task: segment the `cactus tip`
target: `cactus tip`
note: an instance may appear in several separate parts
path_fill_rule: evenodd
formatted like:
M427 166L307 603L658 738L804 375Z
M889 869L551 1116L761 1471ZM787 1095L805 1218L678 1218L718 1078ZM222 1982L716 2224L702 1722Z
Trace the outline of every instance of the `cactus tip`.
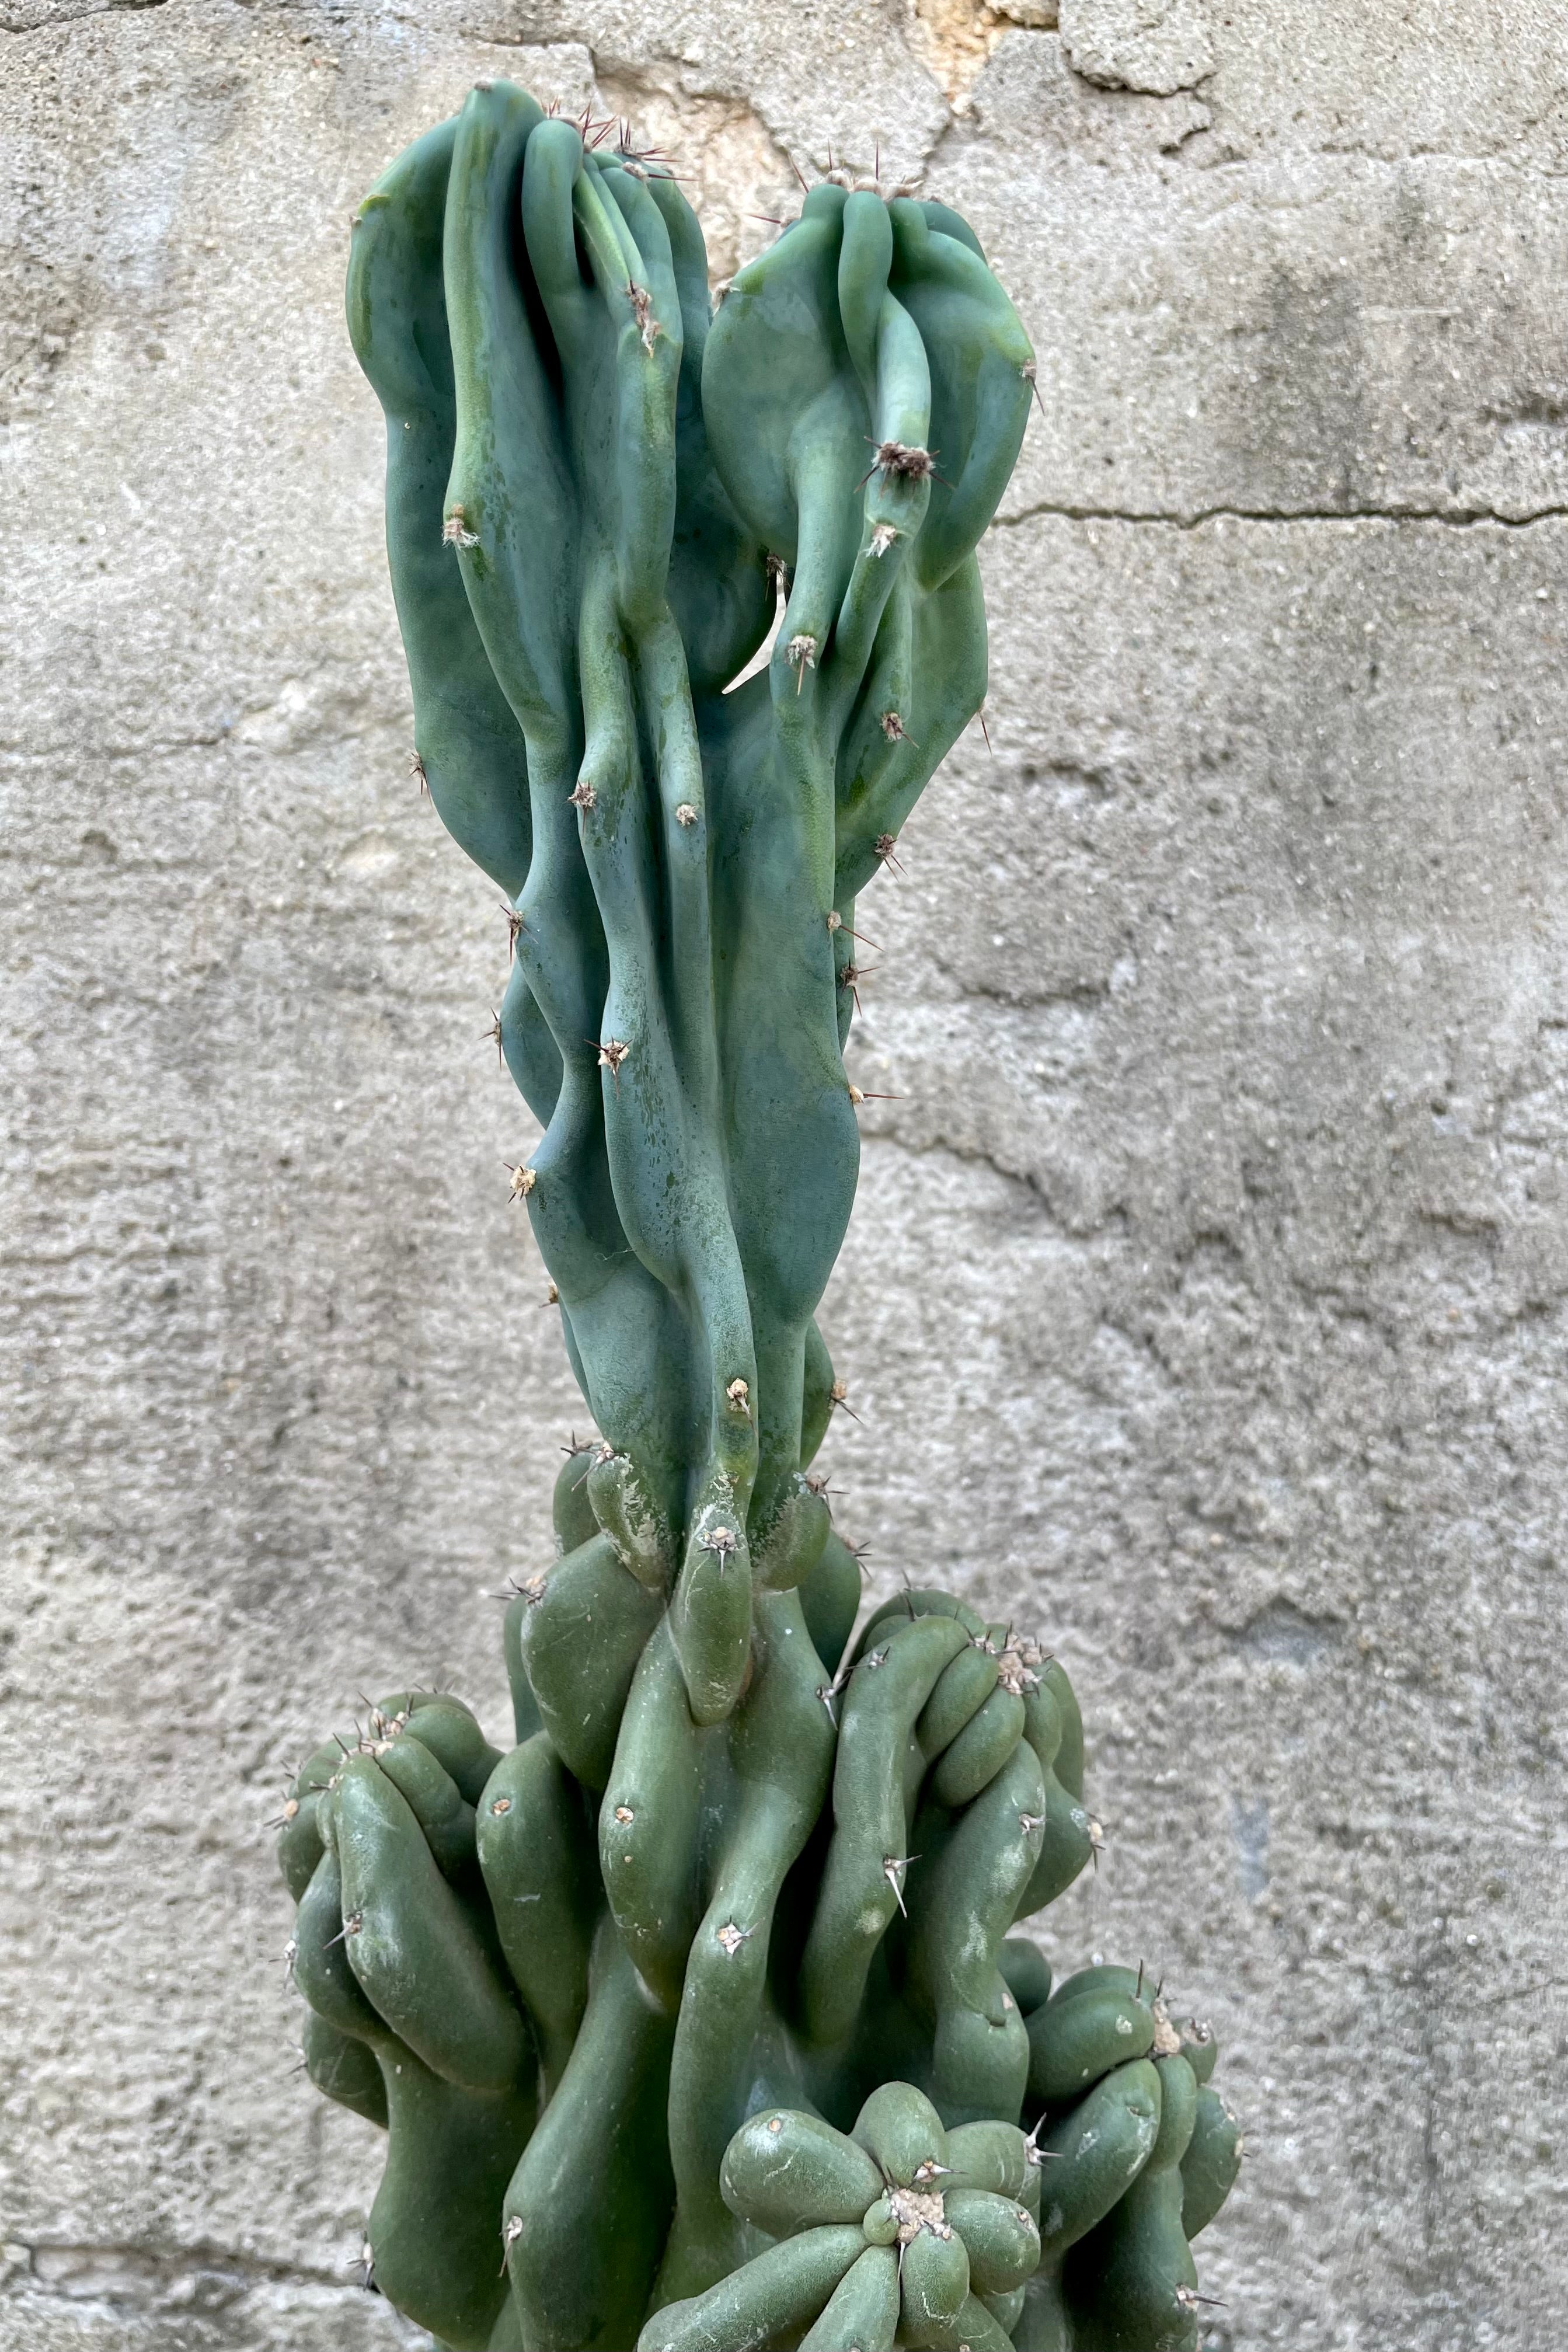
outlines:
M653 314L651 298L647 289L628 278L625 291L630 305L645 352L651 357L657 338L664 332L661 323Z
M935 473L934 454L922 446L905 445L896 439L871 444L874 449L873 462L857 488L863 487L872 474L879 472L887 478L917 482L942 478Z
M1152 2053L1156 2058L1178 2055L1182 2048L1182 2039L1179 2032L1173 2023L1160 1996L1157 1992L1152 2003L1155 2023Z
M1004 1646L996 1654L998 1660L998 1685L1016 1696L1023 1697L1039 1686L1041 1654L1038 1645L1016 1636L1009 1627Z
M817 639L810 633L799 633L788 641L785 651L786 664L796 671L796 692L799 696L806 670L816 667Z
M895 2187L887 2191L888 2206L897 2224L900 2254L924 2230L942 2240L951 2240L954 2231L945 2218L941 2190L913 2187L907 2189ZM916 2169L914 2182L931 2179L949 2169L927 2164Z
M918 1857L898 1857L889 1856L884 1858L882 1872L893 1893L900 1914L908 1917L902 1885L903 1875L910 1862Z

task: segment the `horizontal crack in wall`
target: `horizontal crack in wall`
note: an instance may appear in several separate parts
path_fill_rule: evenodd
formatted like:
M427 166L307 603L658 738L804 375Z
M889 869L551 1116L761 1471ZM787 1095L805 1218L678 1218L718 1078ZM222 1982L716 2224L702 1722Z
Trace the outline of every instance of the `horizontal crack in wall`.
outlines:
M140 13L166 4L166 0L66 0L66 5L50 5L50 0L11 0L11 5L0 6L0 32L21 36L37 31L55 32L63 25L108 15Z
M1525 529L1541 522L1568 517L1568 503L1550 504L1521 515L1509 515L1489 508L1436 509L1394 504L1373 508L1248 508L1221 505L1194 509L1131 509L1046 502L995 516L992 529L1008 529L1040 518L1155 525L1190 530L1221 519L1262 523L1376 521L1436 523L1458 529L1490 524L1508 529Z
M0 2293L26 2291L72 2300L140 2306L165 2294L170 2287L195 2277L206 2277L237 2294L271 2285L325 2287L350 2294L359 2291L353 2282L325 2269L272 2263L229 2249L202 2244L164 2253L129 2243L29 2242L22 2238L9 2238L5 2249L11 2271Z

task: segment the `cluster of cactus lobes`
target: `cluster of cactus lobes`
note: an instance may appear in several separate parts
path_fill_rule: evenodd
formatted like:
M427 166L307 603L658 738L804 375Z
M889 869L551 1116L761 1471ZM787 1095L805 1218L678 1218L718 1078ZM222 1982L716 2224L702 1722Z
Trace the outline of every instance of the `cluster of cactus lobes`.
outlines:
M569 1455L554 1495L555 1562L514 1589L504 1632L517 1744L503 1756L453 1696L405 1690L308 1759L289 1792L281 1837L311 2079L389 2135L366 2250L376 2285L453 2352L730 2352L771 2346L1168 2352L1196 2343L1200 2306L1188 2244L1227 2193L1239 2150L1202 2031L1179 2032L1143 1972L1095 1967L1059 1986L1016 1923L1053 1900L1093 1856L1078 1706L1060 1665L945 1592L908 1588L860 1629L861 1576L810 1466L841 1391L813 1318L845 1230L857 1176L858 1099L841 1056L855 1002L856 896L892 856L901 821L984 692L985 627L974 551L1018 454L1035 372L1024 331L966 224L942 206L830 178L712 311L701 233L670 174L497 82L405 153L359 209L348 291L353 343L388 417L388 549L416 709L416 764L448 829L505 893L513 956L497 1039L543 1138L511 1177L552 1276L571 1360L603 1439Z

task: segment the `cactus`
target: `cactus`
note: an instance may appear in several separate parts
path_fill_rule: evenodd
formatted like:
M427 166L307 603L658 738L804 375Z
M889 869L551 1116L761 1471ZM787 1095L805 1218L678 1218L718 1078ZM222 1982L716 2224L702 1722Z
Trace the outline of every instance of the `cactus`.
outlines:
M1188 2242L1235 2176L1236 2135L1157 2000L1100 1970L1061 1990L1016 1925L1058 1895L1095 1855L1078 1706L1060 1664L945 1592L910 1588L860 1628L860 1574L811 1465L842 1390L814 1321L856 1187L859 1092L846 1076L859 893L890 866L904 816L984 693L984 618L974 552L1019 450L1034 373L1027 340L969 228L943 207L831 175L712 312L700 230L668 170L495 82L397 161L356 214L347 304L353 345L386 413L388 552L416 709L416 764L447 829L504 892L512 962L494 1034L542 1139L510 1172L551 1276L567 1351L601 1437L569 1454L552 1498L557 1558L513 1591L504 1629L516 1743L503 1755L451 1696L406 1689L308 1759L288 1791L280 1836L311 2081L388 2135L366 2251L376 2284L452 2352L626 2352L628 2346L894 2345L1186 2346L1196 2340ZM1114 2178L1082 2118L1117 2116Z

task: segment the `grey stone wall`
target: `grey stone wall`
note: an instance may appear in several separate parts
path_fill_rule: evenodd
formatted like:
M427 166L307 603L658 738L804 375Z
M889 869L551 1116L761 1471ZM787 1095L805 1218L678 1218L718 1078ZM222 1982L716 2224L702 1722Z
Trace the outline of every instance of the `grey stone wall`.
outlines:
M502 912L419 799L379 530L380 421L340 324L349 212L384 163L483 73L629 117L683 158L725 275L828 152L911 173L972 216L1036 340L1042 405L984 562L994 625L989 738L964 737L863 910L882 950L853 1056L870 1129L857 1219L824 1318L860 1416L832 1439L844 1523L872 1545L878 1591L905 1568L1021 1615L1067 1659L1084 1699L1105 1862L1044 1926L1053 1960L1140 1955L1217 2027L1250 2158L1205 2262L1215 2348L1546 2352L1567 2310L1563 1640L1568 1062L1563 655L1568 631L1568 21L1555 0L668 0L0 1L3 1053L6 1091L0 1328L5 1436L0 1928L0 2341L38 2352L381 2352L416 2339L352 2281L376 2144L293 2076L284 1905L264 1826L288 1767L364 1692L437 1671L504 1723L493 1587L539 1558L555 1447L581 1412L501 1168L529 1129L483 1035L507 957Z

